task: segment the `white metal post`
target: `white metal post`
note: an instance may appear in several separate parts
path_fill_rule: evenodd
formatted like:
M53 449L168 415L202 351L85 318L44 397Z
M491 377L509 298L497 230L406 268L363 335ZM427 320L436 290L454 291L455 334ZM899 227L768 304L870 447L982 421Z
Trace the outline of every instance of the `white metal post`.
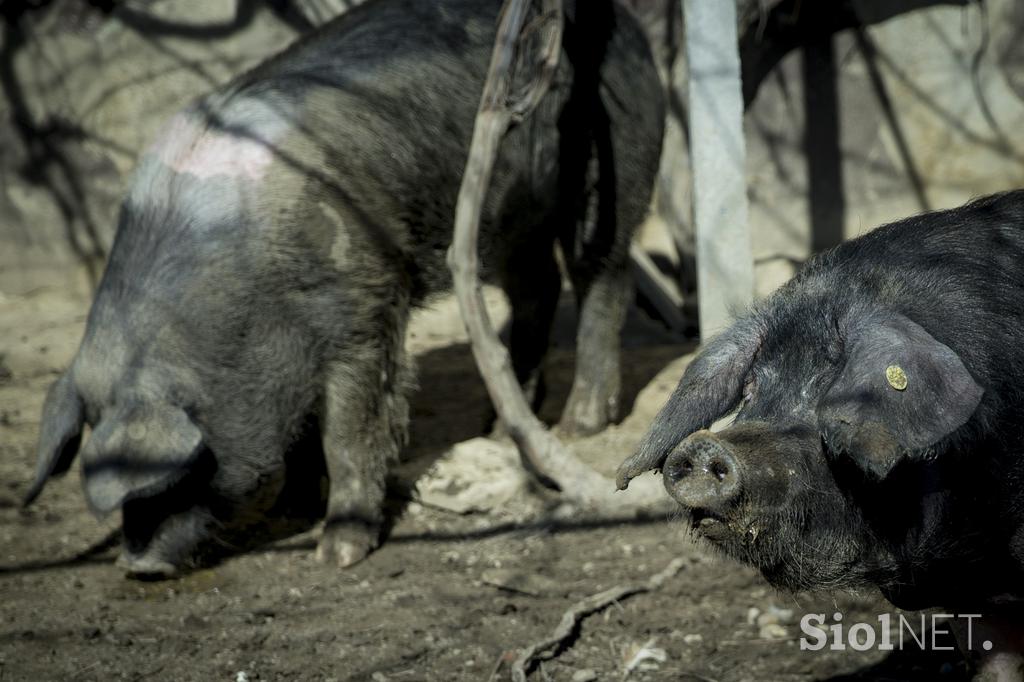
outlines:
M743 106L736 22L736 8L733 0L682 0L685 29L685 43L689 72L688 87L690 148L691 152L698 294L701 339L705 341L728 325L732 314L743 310L752 302L754 289L753 263L746 190L745 151L742 122Z

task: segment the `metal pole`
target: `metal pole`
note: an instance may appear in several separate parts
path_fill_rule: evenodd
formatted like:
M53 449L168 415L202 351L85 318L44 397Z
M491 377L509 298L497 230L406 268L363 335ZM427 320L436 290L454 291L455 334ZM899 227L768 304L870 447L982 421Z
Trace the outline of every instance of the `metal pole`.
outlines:
M751 305L754 290L753 263L746 191L745 150L742 123L743 105L736 25L736 10L734 0L683 0L685 39L689 71L688 90L698 294L701 339L706 340L729 325L732 315Z

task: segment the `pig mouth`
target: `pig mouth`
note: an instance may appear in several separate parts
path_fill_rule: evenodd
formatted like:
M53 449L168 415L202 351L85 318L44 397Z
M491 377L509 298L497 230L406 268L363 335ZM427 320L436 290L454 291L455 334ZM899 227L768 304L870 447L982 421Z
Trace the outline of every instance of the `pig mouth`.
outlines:
M701 509L693 509L690 514L690 523L691 531L703 538L715 544L721 543L730 539L734 532L727 520L709 511Z
M691 532L717 546L724 549L728 546L738 545L747 546L752 545L757 539L760 532L760 525L753 521L740 518L728 518L710 511L701 509L690 510L690 524Z

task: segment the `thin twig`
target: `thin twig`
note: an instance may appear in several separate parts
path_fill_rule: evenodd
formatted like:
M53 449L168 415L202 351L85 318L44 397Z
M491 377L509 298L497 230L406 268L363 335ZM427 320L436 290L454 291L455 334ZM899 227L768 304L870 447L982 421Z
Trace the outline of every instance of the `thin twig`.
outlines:
M614 587L581 600L568 609L551 635L525 648L512 665L511 671L513 682L525 682L527 678L527 669L533 661L553 656L548 651L556 647L571 636L579 622L585 617L610 605L635 594L658 590L665 582L678 574L686 562L681 558L675 558L665 569L649 578L646 582Z

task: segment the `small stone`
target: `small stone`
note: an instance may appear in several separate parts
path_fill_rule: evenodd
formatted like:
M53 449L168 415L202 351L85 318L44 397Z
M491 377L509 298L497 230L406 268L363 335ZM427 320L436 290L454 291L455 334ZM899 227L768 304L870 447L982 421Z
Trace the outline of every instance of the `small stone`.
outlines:
M748 625L754 625L761 613L760 609L754 607L750 607L747 612L746 620Z
M760 628L759 633L759 638L767 640L776 640L788 637L788 632L785 627L777 623L770 623Z
M579 514L579 509L574 505L568 502L561 502L551 513L552 517L557 520L568 520L575 519Z
M189 614L180 618L179 621L184 628L189 629L204 627L207 623L207 621L201 617L194 614Z
M598 679L597 673L591 669L582 669L575 672L571 677L572 682L592 682Z
M688 645L700 644L704 640L701 634L691 633L684 635L683 639L684 643Z
M414 496L419 503L461 514L488 512L501 509L526 494L529 484L529 479L521 464L518 451L512 443L504 444L484 438L475 438L455 445L440 457L415 483Z

